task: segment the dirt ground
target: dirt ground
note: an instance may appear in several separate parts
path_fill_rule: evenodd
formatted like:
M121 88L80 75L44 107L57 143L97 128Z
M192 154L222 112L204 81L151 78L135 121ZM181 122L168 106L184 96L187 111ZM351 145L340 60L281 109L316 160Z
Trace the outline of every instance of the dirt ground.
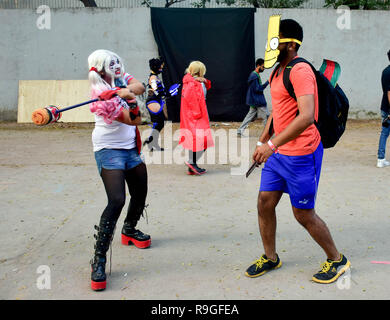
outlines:
M283 263L283 267L253 280L243 275L247 267L263 253L257 222L256 205L261 169L256 169L248 179L241 175L232 175L230 170L233 164L203 164L209 172L203 176L187 176L184 164L148 164L149 185L147 219L140 219L139 228L152 236L152 246L145 250L120 245L120 232L125 212L120 217L112 246L112 266L105 292L91 292L89 259L93 256L94 228L106 203L106 195L97 170L92 150L91 135L93 124L59 124L43 127L10 123L0 123L0 199L1 203L0 244L0 299L9 300L19 299L44 300L58 299L197 300L225 300L390 299L390 264L374 264L372 261L389 261L390 199L390 168L376 168L376 157L380 128L380 120L360 121L349 120L346 132L335 148L325 150L316 211L328 225L339 250L349 258L352 264L351 273L338 282L328 285L314 284L310 279L320 268L326 257L321 249L295 220L292 214L288 196L284 195L278 207L277 251ZM250 151L252 152L262 126L253 122L250 126ZM212 128L237 129L237 123L213 123ZM42 275L48 276L46 286L42 286Z

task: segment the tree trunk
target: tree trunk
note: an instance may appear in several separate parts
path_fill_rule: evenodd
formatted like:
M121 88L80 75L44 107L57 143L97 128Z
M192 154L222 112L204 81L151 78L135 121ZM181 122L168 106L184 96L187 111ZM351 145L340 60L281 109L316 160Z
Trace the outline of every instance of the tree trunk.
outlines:
M172 5L176 3L178 3L183 1L185 0L166 0L165 6L163 7L168 8Z
M84 5L86 7L97 7L97 5L95 1L96 0L80 0Z

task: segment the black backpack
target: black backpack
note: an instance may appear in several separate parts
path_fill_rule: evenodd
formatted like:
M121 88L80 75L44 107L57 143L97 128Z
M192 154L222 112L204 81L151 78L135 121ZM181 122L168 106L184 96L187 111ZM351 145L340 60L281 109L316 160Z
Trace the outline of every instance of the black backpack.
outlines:
M298 58L292 60L285 68L283 76L283 83L290 96L296 100L296 98L292 84L289 78L291 70L296 63L304 62L310 65L316 77L318 92L318 100L319 110L318 121L314 122L321 136L321 140L324 148L331 148L336 144L344 132L346 127L347 118L348 118L349 103L348 99L341 88L337 85L334 87L328 79L320 72L315 69L313 65L303 58L298 57ZM271 75L271 82L279 67L279 64ZM273 123L271 123L269 134L272 135ZM299 111L297 113L298 116Z

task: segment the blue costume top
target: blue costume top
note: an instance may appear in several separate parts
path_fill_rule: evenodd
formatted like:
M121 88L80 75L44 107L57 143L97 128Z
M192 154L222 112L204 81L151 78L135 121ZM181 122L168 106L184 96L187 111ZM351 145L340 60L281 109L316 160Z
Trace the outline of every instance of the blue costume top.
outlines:
M147 105L154 102L155 103L159 103L161 106L163 102L163 98L165 98L166 94L166 90L162 82L158 77L156 74L152 73L149 75L148 82L148 91L153 93L149 95L146 101L146 105ZM157 78L155 79L157 87L155 90L150 84L150 77L154 75Z

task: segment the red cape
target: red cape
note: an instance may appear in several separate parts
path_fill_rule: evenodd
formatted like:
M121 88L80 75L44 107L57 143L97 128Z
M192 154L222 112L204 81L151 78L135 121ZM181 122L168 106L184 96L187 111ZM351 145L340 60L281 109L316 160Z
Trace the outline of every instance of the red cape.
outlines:
M214 143L210 127L208 113L202 85L199 81L196 81L189 73L184 76L181 101L180 120L180 144L186 149L196 152L205 150L209 147L213 147ZM206 85L207 91L211 86L211 82L207 80Z

